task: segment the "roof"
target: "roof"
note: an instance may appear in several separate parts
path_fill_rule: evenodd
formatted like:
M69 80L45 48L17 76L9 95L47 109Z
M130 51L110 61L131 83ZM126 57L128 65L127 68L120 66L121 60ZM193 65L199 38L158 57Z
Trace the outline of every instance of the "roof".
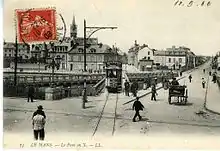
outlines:
M180 50L173 51L169 51L165 50L167 51L157 50L159 51L155 51L154 54L156 56L184 56L188 53L185 51L178 51Z
M86 48L87 52L90 53L90 52L93 53L113 53L114 51L112 48L107 45L103 44L105 45L99 46L101 45L92 45L88 48ZM75 48L71 48L69 51L69 53L81 53L83 52L84 46L78 46Z
M3 48L5 49L6 48L15 49L15 43L11 42L5 42ZM18 49L29 49L27 48L31 45L24 43L18 43Z

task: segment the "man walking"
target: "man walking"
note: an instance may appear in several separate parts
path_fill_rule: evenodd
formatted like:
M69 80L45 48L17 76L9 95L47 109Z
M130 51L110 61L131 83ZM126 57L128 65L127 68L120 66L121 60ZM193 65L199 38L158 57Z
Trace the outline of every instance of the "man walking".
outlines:
M204 78L202 78L202 87L205 88L205 86L206 80L205 82Z
M30 98L31 102L33 102L34 91L34 88L31 84L28 89L28 101L27 101L28 103Z
M151 95L151 100L157 101L156 100L156 94L157 94L156 90L156 86L157 85L153 84L151 89L152 97Z
M136 122L136 118L138 115L139 120L143 119L142 118L139 113L140 110L143 110L144 107L142 103L140 102L138 96L133 104L133 108L132 106L133 110L135 110L135 114L133 118L133 122Z
M40 114L42 113L40 112L36 112L36 114L37 115L33 116L32 122L34 135L34 139L37 140L38 140L38 137L40 140L44 140L45 136L44 126L45 126L46 121L44 116ZM42 106L41 107L42 109Z
M212 80L215 84L217 79L217 78L215 73L213 73L213 78Z
M192 77L190 73L189 77L189 81L191 84Z

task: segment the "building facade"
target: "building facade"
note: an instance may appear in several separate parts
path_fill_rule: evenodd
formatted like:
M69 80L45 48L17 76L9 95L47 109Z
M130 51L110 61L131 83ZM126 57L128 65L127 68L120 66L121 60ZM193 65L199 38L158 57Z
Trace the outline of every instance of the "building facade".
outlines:
M154 64L157 66L163 66L168 68L169 69L177 69L184 68L189 69L195 67L195 59L196 57L194 53L190 51L190 49L185 47L181 47L177 48L173 46L172 48L168 48L165 50L159 50L154 52Z
M128 52L128 64L136 67L137 69L139 65L139 60L143 57L140 57L139 52L141 50L147 47L148 47L148 46L144 44L141 46L138 44L137 43L136 39L134 44L135 45L131 47ZM149 58L151 55L152 54L149 54Z
M18 58L25 59L29 59L31 57L30 46L28 44L18 43L18 50L17 54ZM4 42L3 49L3 54L4 58L8 58L13 59L15 56L15 43L9 42Z
M86 70L91 73L100 73L104 71L105 66L105 62L112 61L121 60L122 56L118 54L116 49L109 47L111 46L99 44L97 43L93 43L91 46L86 49ZM68 67L67 67L69 71L75 71L82 72L84 69L84 60L83 45L78 45L78 46L72 49L68 52Z
M139 70L142 71L148 71L153 69L153 62L155 61L148 59L150 58L143 57L145 58L140 59L139 62Z

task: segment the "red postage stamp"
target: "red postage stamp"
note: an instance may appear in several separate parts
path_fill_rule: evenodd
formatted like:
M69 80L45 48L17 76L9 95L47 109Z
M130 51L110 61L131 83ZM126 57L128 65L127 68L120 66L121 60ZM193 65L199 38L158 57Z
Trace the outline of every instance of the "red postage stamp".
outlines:
M56 30L56 26L55 9L50 9L38 9L20 10L16 10L17 23L18 37L18 41L27 43L30 42L52 41L56 40L57 36Z

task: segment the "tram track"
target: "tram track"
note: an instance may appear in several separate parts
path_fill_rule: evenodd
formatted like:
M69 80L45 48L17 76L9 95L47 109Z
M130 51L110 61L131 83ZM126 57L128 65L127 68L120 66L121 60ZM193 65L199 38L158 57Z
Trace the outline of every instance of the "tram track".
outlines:
M96 123L95 127L92 134L92 137L96 135L99 130L103 128L106 129L106 128L109 129L110 125L109 127L107 123L100 124L102 120L106 120L106 118L103 119L103 115L106 114L113 114L113 118L109 119L107 119L113 121L113 124L111 124L111 135L113 136L116 130L116 124L117 114L118 98L118 93L114 94L110 94L108 93L106 97L105 102L101 111L98 117L98 119ZM110 111L106 111L106 106L111 105L113 105L109 102L115 100L115 105L112 111L110 108ZM111 98L109 97L113 96L113 98Z

